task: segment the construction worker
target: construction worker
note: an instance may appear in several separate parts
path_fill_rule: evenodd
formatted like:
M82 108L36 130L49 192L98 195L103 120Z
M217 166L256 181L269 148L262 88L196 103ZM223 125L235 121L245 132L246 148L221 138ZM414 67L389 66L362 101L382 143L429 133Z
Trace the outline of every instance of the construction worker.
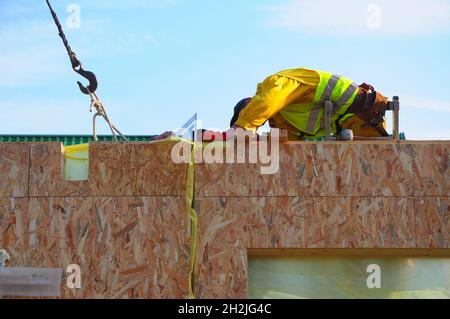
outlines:
M239 102L234 109L234 114L230 123L230 128L242 128L254 132L268 121L271 127L288 130L288 140L318 139L325 136L324 119L324 102L329 99L333 104L333 113L331 119L331 133L335 133L342 129L351 129L355 136L366 137L373 137L388 136L386 129L385 114L388 104L388 99L374 90L372 86L365 84L359 86L347 78L325 72L301 68L282 71L268 77L258 85L256 95L252 98L248 98Z
M268 121L271 127L287 130L289 140L321 139L326 135L324 124L324 102L329 99L333 104L333 113L331 117L331 133L334 134L342 129L350 129L356 137L376 137L387 136L385 114L388 104L388 98L375 91L373 87L365 83L359 86L352 81L344 77L325 72L301 68L282 71L268 77L258 85L256 95L252 98L247 98L241 101L235 106L233 116L230 123L231 128L241 128L255 132ZM173 135L173 132L165 132L154 139L163 139ZM222 134L219 132L207 132L212 136ZM224 132L223 138L227 138Z

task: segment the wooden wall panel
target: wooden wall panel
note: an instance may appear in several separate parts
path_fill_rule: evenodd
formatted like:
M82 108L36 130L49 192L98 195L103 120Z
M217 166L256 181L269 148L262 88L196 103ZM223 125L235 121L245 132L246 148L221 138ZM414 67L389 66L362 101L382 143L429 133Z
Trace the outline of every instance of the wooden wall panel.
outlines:
M281 145L280 171L272 175L260 175L260 164L195 164L196 207L198 215L198 240L194 291L198 298L232 297L245 298L247 286L247 249L318 248L450 248L449 143L310 143ZM119 144L109 143L93 143L90 147L89 181L69 182L62 180L64 161L61 143L22 144L4 151L7 144L0 144L0 171L10 176L0 181L0 245L8 250L13 260L13 265L37 267L65 267L73 262L79 264L85 279L83 289L74 291L62 286L63 298L185 298L188 291L190 244L190 225L185 201L187 164L174 164L170 156L173 143L152 144L144 143Z
M101 198L96 200L95 205L100 216L110 216L111 220L109 224L111 239L107 240L113 244L120 268L120 276L121 290L113 292L113 297L123 297L122 293L126 293L132 288L132 297L143 298L183 298L187 296L189 272L190 241L190 225L184 197L134 197L132 198Z
M203 196L274 196L281 193L289 193L288 189L282 190L280 183L280 171L275 174L265 175L260 174L260 166L257 164L196 164L196 196Z
M21 242L15 242L15 233L21 234L23 236L24 229L21 227L23 223L23 217L26 213L28 209L28 198L0 198L0 246L5 247L12 245L16 246L23 245L23 241ZM17 222L20 226L16 230L15 226ZM25 239L29 238L26 235L24 238Z
M95 143L90 145L90 161L89 172L90 194L93 196L119 196L142 195L181 196L185 194L186 188L187 164L175 164L171 158L171 151L172 147L176 143L163 143L159 144L137 143L122 144L106 143Z
M404 146L390 143L382 144L358 144L338 143L336 144L324 144L298 145L283 145L282 162L283 185L285 189L296 190L292 195L305 196L413 196L413 184L411 170L411 160Z
M413 174L410 149L402 144L384 143L373 144L367 143L354 144L344 143L307 143L303 144L280 144L280 170L274 174L264 175L260 173L260 164L206 164L198 165L196 183L200 186L197 190L197 196L414 196Z
M225 298L233 296L240 298L245 298L246 290L247 266L247 256L245 244L241 238L241 233L247 230L247 238L251 236L247 229L261 229L265 224L265 218L259 211L260 203L258 198L236 198L236 205L239 205L239 212L231 213L229 198L219 197L216 198L204 198L198 203L197 212L199 221L198 226L199 231L197 249L195 285L195 293L197 298ZM266 238L266 231L264 230L255 239L265 242ZM255 227L246 224L248 216L252 216L252 221Z
M49 143L30 144L30 175L29 188L30 196L38 197L57 196L88 196L89 194L88 181L64 181L64 167L65 163L64 150L62 143L58 142L49 142Z
M29 149L28 145L17 143L0 143L0 197L23 197L28 195L28 184L29 162Z
M280 170L273 174L261 174L261 167L267 167L268 164L260 165L261 161L258 158L259 151L256 146L256 163L249 162L249 149L257 145L254 141L251 146L247 143L245 147L245 163L241 163L237 161L237 155L238 151L236 145L234 148L234 162L222 164L204 162L200 164L196 164L196 196L287 196L287 191L280 183ZM224 160L232 146L225 147L221 144L217 147L222 150L224 154ZM279 155L277 152L277 165L279 165Z
M310 197L306 198L296 197L245 197L223 197L221 198L202 198L199 204L199 240L197 256L196 283L197 294L202 298L242 298L246 297L247 277L247 249L276 248L410 248L416 246L414 227L414 203L412 198L354 197Z
M355 214L355 221L362 228L359 230L360 236L355 236L354 241L354 245L358 248L407 248L416 247L416 240L414 228L415 223L414 206L414 202L413 198L407 197L363 197L352 200L352 213Z
M177 196L184 195L186 191L187 164L174 164L170 156L173 143L149 144L145 143L116 144L112 143L91 143L89 153L89 181L64 181L64 165L63 147L61 143L43 143L31 145L30 196L131 196L135 195L162 196Z
M414 144L405 146L410 150L411 155L414 175L414 180L415 196L450 196L450 143L432 143L428 144Z
M291 144L281 145L281 164L279 173L271 175L260 175L259 164L196 164L196 182L198 186L196 192L198 196L411 196L450 196L450 183L449 146L445 144L388 144ZM1 197L18 197L26 195L27 184L27 148L31 147L30 196L119 196L142 195L182 195L185 188L184 178L186 173L186 165L172 163L170 156L171 144L92 144L90 153L91 159L89 182L67 182L62 180L62 169L64 160L61 154L62 148L60 143L24 144L19 147L21 153L18 168L8 168L8 174L5 168L12 160L4 160L8 155L7 146L2 146L2 174L11 178L0 180L3 184ZM174 175L180 182L173 183ZM19 177L10 175L21 172Z
M195 164L195 196L225 196L226 192L226 170L227 164Z
M123 197L117 198L60 197L56 198L36 198L13 200L2 199L0 215L2 240L1 245L10 253L12 260L11 266L65 268L71 264L77 264L81 267L82 289L74 290L68 289L63 279L62 288L62 298L185 298L187 293L189 268L189 241L190 227L183 197Z
M419 197L415 199L415 203L416 228L415 228L417 240L417 246L420 248L450 248L450 197L425 197L421 198Z

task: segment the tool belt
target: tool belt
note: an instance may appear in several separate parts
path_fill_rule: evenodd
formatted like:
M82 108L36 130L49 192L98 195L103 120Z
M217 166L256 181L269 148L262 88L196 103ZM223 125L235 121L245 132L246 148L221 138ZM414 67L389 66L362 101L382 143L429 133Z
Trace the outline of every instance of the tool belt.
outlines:
M388 104L387 103L387 98L375 91L374 87L365 83L363 83L360 87L358 94L351 106L349 107L344 116L347 114L354 114L360 118L366 123L365 127L371 126L378 130L383 136L388 136L388 134L383 126L385 119L385 115Z

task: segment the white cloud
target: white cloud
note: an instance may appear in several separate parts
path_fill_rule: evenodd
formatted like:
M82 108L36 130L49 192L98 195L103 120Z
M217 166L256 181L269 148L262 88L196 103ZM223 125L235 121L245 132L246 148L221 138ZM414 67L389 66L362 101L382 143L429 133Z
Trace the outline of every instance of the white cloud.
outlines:
M291 0L283 4L263 7L263 9L270 12L269 24L273 26L306 33L342 36L352 36L373 34L374 35L424 35L446 33L450 33L450 2L446 0L344 0L337 1L327 0Z
M410 140L446 140L446 141L450 140L450 129L445 130L431 130L427 129L429 130L412 130L408 131L407 135L407 139Z
M404 105L406 107L412 107L420 109L436 111L442 112L446 112L450 113L450 102L448 101L428 99L417 97L406 95L400 95L402 96L401 101L401 105Z

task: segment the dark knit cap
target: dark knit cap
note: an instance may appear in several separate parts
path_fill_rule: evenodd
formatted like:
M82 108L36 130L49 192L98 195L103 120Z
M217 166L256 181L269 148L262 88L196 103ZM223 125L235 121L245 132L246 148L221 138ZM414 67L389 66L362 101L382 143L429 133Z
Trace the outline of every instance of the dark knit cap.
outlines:
M232 118L230 122L230 127L231 127L235 124L239 117L240 112L248 105L252 98L246 98L242 100L234 107L234 113Z

